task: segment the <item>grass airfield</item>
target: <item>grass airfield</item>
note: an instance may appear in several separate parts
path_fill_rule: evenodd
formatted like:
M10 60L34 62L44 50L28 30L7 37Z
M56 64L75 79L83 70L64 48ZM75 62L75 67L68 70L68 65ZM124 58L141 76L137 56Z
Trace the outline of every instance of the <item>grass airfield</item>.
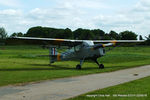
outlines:
M83 65L82 70L76 70L75 67L79 62L80 61L71 61L57 62L51 65L49 65L49 57L39 57L35 55L48 55L49 51L48 49L42 49L41 47L37 46L0 46L0 86L8 85L11 84L15 84L31 82L43 80L54 79L59 78L76 76L90 74L96 73L109 72L122 69L146 65L150 64L150 47L120 47L116 48L109 52L107 52L105 56L99 59L99 62L103 63L105 65L105 69L98 69L98 68L97 64L91 61L85 61Z
M129 82L122 84L106 88L99 90L94 91L86 94L81 95L77 97L68 99L69 100L149 100L150 98L150 84L149 86L150 80L150 76L148 77L147 77L140 79Z

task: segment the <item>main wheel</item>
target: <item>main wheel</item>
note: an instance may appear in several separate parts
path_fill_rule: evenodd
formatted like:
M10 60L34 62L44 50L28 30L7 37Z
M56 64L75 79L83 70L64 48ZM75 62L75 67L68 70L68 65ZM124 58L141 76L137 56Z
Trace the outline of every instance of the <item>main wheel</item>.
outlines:
M76 69L81 69L81 65L78 64L76 67Z
M102 64L100 64L99 67L99 69L104 69L104 65Z

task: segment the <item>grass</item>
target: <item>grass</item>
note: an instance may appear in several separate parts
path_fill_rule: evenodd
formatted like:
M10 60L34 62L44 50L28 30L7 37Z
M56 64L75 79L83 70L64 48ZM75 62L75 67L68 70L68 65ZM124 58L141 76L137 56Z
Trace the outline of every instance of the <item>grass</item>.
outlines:
M47 57L39 57L35 55L48 55L48 49L43 49L37 46L0 46L0 86L8 85L10 84L23 83L37 81L43 80L60 78L67 77L82 75L97 73L108 72L123 69L128 68L150 64L150 47L119 47L109 52L107 52L106 56L103 57L99 59L99 62L101 62L105 65L105 69L100 70L96 64L91 61L86 61L83 65L83 69L81 70L76 70L75 67L79 62L80 61L71 61L57 62L49 66L49 58Z
M150 100L150 84L149 86L150 80L150 76L148 77L137 80L122 84L110 87L104 89L98 90L85 94L81 95L77 97L68 99L69 100Z

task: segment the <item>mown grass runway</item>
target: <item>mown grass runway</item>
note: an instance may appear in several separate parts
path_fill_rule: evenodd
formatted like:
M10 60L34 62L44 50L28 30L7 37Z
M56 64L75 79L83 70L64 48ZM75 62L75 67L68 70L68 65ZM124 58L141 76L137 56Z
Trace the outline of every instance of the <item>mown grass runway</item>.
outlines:
M94 62L90 61L86 61L83 65L82 70L76 70L75 67L79 62L80 61L73 61L57 62L51 65L49 65L49 57L39 57L35 55L48 55L49 51L48 49L42 49L41 47L37 46L0 46L0 86L11 84L22 83L31 82L35 81L51 79L67 77L96 73L107 72L123 69L133 67L150 64L150 47L119 47L109 52L103 57L99 59L99 62L103 63L105 65L105 69L98 69L98 67Z
M68 99L69 100L150 100L150 84L149 86L150 80L150 76L148 77L133 81L118 85L110 87L104 89L98 90L85 94L81 95L77 97Z

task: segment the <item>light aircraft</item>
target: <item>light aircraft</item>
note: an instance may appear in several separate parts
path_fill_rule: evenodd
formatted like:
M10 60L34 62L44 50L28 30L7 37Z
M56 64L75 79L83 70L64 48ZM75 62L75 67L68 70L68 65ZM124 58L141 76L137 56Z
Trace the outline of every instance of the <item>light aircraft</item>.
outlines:
M50 63L53 63L57 61L61 61L76 60L80 60L80 64L76 65L76 69L81 69L83 63L85 59L90 59L97 63L100 69L103 69L104 67L104 65L98 63L97 58L101 57L105 55L105 47L112 46L116 46L114 45L118 42L120 43L139 42L144 42L144 40L139 41L135 40L77 40L63 39L45 38L26 37L14 37L13 39L17 40L26 41L29 43L36 44L43 44L50 45L49 48ZM56 46L66 46L71 48L67 50L68 51L62 53L58 53L56 49ZM102 44L103 43L105 44Z

